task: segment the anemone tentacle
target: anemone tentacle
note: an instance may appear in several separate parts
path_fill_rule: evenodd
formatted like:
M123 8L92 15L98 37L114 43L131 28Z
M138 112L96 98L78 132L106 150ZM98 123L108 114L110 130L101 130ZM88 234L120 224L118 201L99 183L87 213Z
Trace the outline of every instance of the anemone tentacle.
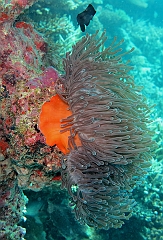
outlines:
M127 63L122 63L122 57L127 54L133 51L133 49L122 54L120 46L123 41L116 43L116 38L108 48L103 47L107 37L104 32L98 39L98 31L93 36L87 35L80 40L77 44L73 46L72 52L67 53L66 57L63 62L65 73L65 78L62 82L65 90L55 88L57 92L64 100L69 105L72 115L67 118L62 120L62 128L66 130L70 129L69 146L70 152L66 155L62 161L62 186L68 189L69 194L71 195L76 217L81 223L85 223L91 226L107 229L111 227L118 228L123 224L123 220L130 217L132 208L135 203L131 193L136 182L144 173L152 156L152 144L154 147L148 127L150 110L146 103L144 98L140 93L140 87L136 87L132 78L128 73L131 68ZM75 145L75 134L80 138L81 146Z

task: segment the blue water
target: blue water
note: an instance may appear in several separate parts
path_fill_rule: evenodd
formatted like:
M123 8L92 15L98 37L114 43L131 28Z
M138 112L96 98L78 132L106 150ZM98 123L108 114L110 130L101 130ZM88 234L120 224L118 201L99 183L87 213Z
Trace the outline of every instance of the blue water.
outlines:
M163 145L163 13L163 4L162 0L109 0L82 1L49 0L44 2L41 1L32 6L21 18L30 20L38 31L42 33L51 44L52 48L57 43L57 48L53 49L53 64L58 70L62 72L61 60L64 56L66 51L70 50L72 45L79 39L87 33L93 34L98 29L102 32L105 28L108 39L106 44L110 44L115 35L119 40L124 39L123 49L128 50L134 47L135 51L130 54L131 64L135 68L130 72L134 77L136 84L144 87L143 93L151 105L156 104L151 116L154 122L152 127L156 132L154 138L158 144L158 148L155 156L152 162L152 166L146 179L144 184L134 189L133 194L137 202L132 217L119 229L113 229L105 230L93 229L86 226L81 226L75 219L68 204L69 197L66 191L60 190L59 186L45 189L40 192L24 191L30 201L27 205L27 221L21 225L26 228L27 232L25 239L40 240L84 240L88 239L95 240L124 240L128 239L133 240L158 240L163 239ZM77 24L76 18L77 14L83 11L90 2L93 5L97 12L83 34Z

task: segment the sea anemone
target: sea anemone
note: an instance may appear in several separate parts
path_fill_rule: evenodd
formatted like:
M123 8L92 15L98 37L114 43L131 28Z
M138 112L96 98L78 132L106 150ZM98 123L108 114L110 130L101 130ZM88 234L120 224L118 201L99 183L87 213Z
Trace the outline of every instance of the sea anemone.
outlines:
M107 229L112 227L117 228L122 226L123 220L129 218L135 202L132 198L132 191L136 183L140 184L140 177L142 177L150 162L153 143L151 139L151 133L148 129L150 110L146 103L145 99L140 93L140 87L136 87L132 78L127 72L132 68L128 65L129 61L123 64L122 57L132 51L133 49L123 54L119 46L123 41L116 43L116 37L108 48L103 47L106 40L105 32L98 38L98 31L93 36L86 35L73 47L72 52L68 52L65 59L63 61L65 73L65 77L59 80L56 87L57 99L65 102L66 106L63 112L69 111L69 113L65 118L60 116L55 124L51 124L52 120L60 111L57 107L58 101L46 120L44 126L49 129L44 137L48 138L49 132L55 131L56 123L58 126L57 138L61 138L65 132L66 144L62 139L62 144L65 144L64 156L62 160L62 184L63 188L67 188L71 198L71 203L77 219L80 223L95 227ZM42 110L40 117L40 128L43 133L45 129L41 127L42 121L47 113ZM52 104L52 101L45 103L44 107L48 110ZM54 140L51 144L56 144Z

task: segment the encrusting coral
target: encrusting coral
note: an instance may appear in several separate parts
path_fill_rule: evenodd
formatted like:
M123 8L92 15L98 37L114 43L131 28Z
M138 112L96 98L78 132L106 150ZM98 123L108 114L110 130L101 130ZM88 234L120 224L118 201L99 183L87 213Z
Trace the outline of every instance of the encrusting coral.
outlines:
M80 40L77 44L73 46L72 52L68 52L63 62L66 75L58 80L58 84L56 87L57 96L56 94L57 101L64 101L70 114L56 118L56 114L59 116L57 105L53 107L52 101L44 103L42 109L40 117L40 128L47 140L49 137L49 131L54 132L56 125L59 126L57 135L59 139L63 133L69 133L64 135L66 140L62 141L66 150L62 153L67 153L62 159L62 186L68 189L68 191L72 198L72 204L77 220L81 223L85 223L91 226L107 229L112 227L117 228L121 227L124 219L128 219L131 215L132 208L135 202L132 198L131 193L135 185L141 183L140 178L144 176L145 171L150 164L153 149L155 145L151 138L151 133L148 128L150 110L146 103L145 99L140 93L140 88L135 86L132 77L127 73L131 68L127 63L123 63L121 58L132 51L133 49L125 53L117 53L121 51L120 46L123 41L116 44L116 38L108 48L103 47L106 40L105 32L98 38L98 31L93 36L87 35ZM48 131L43 131L49 126ZM45 116L45 124L42 122ZM53 144L59 144L54 140ZM51 108L56 109L51 112ZM79 138L80 142L75 140Z

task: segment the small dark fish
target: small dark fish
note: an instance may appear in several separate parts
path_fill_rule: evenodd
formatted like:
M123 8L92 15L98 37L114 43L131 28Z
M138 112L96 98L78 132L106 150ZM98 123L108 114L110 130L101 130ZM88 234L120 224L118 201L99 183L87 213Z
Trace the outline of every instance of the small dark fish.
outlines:
M80 26L82 32L86 31L85 30L85 25L88 26L90 22L90 19L91 21L96 12L94 8L90 3L87 8L82 12L77 15L77 21Z

